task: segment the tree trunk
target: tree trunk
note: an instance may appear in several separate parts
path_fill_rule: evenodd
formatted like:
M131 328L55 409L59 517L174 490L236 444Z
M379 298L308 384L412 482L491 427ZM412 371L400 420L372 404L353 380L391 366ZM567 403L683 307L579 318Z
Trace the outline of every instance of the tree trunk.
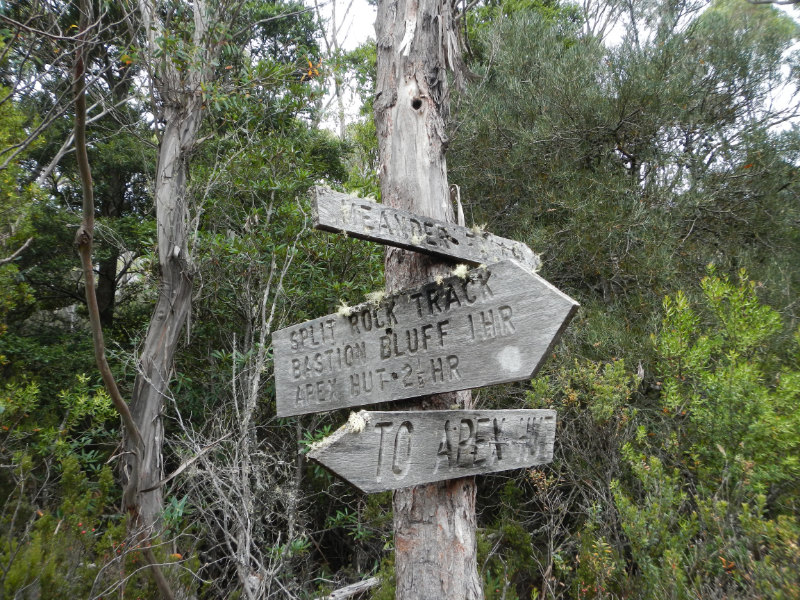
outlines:
M113 319L115 310L117 265L119 257L119 249L113 246L109 250L109 256L98 261L98 281L96 291L100 314L100 322L104 329L108 329L113 327Z
M161 142L155 181L155 199L158 229L158 246L160 273L159 297L146 335L133 391L131 410L142 435L145 451L140 464L138 489L145 490L152 487L163 478L162 450L163 440L163 426L161 415L168 388L174 355L182 328L188 317L191 305L192 275L187 242L187 212L186 197L187 155L194 143L201 120L201 104L199 96L186 94L180 103L171 104L165 111L166 123ZM139 525L151 529L157 524L163 507L161 487L139 494L138 502L124 508L138 512Z
M452 12L447 0L379 0L376 24L378 55L378 74L375 113L379 141L381 190L383 203L425 216L453 222L453 210L449 200L445 154L447 142L444 125L448 109L447 67L458 63ZM393 497L395 542L396 598L404 600L440 598L457 599L482 599L483 593L477 571L476 548L475 486L473 477L397 490ZM438 274L446 274L452 265L417 253L387 247L385 265L387 293L428 281ZM454 404L467 408L472 405L469 391L424 397L408 403L409 407L427 409L451 408Z
M116 307L116 299L118 264L121 249L111 240L108 250L109 255L98 261L98 276L96 292L101 324L104 329L110 329L113 325L114 315ZM126 181L118 172L110 175L111 183L109 190L100 207L101 216L111 219L118 219L122 215L125 205Z
M164 126L160 142L154 186L160 277L158 298L148 329L141 355L131 402L131 411L142 435L144 450L140 458L139 481L127 480L123 505L135 517L131 526L149 533L157 533L163 505L162 491L158 483L163 477L162 449L164 428L161 416L172 370L174 355L182 328L190 313L193 268L188 251L188 234L187 179L189 158L195 146L203 112L202 89L213 78L214 66L226 21L221 18L219 4L198 0L186 4L185 23L176 23L162 18L172 14L154 0L139 0L139 9L146 41L143 53L149 73L155 115ZM182 27L191 28L192 59L182 68L160 46L163 37L185 34L176 32ZM134 471L131 466L133 447L130 440L126 440L126 474ZM225 7L224 19L235 19L239 4Z
M81 0L80 8L78 45L76 49L74 85L75 99L75 122L74 129L75 151L82 191L82 222L76 234L76 245L80 255L85 284L86 300L96 362L112 403L119 413L128 447L131 451L127 456L135 458L128 465L127 473L130 483L123 492L123 505L129 504L128 500L137 495L129 492L137 490L140 462L135 459L143 454L142 438L129 407L123 399L107 361L99 308L95 288L92 256L93 252L94 218L94 191L86 141L86 86L85 69L86 35L90 18L90 8L87 0ZM142 551L150 567L161 596L165 600L173 600L173 593L148 543L144 540Z

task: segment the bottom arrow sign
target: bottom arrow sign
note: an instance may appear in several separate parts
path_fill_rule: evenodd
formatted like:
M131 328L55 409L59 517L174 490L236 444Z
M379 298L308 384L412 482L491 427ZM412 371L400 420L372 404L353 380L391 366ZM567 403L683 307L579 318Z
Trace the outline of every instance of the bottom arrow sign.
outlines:
M376 492L461 477L532 466L552 461L557 413L553 410L454 410L450 411L362 411L351 414L349 421L330 436L312 446L307 455L365 492Z

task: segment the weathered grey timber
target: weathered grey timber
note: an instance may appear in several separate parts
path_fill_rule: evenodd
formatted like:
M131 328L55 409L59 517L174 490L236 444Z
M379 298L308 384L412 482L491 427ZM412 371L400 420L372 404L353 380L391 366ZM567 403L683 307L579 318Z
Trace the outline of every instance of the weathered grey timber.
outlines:
M440 0L378 0L376 20L377 75L375 85L374 111L379 153L378 169L382 201L384 205L447 222L455 221L449 191L445 153L447 145L446 125L450 96L448 67L452 69L455 81L462 80L459 37L455 4ZM476 525L476 490L474 478L466 477L452 481L396 490L392 497L394 526L395 598L403 600L480 600L484 598L477 562ZM438 275L446 276L449 260L437 262L434 257L396 247L386 247L385 272L386 291L390 293L424 284ZM414 403L421 408L472 408L471 390L427 396Z
M352 414L347 423L311 450L307 455L365 492L376 492L462 477L544 464L552 461L556 424L556 412L552 410L476 410L438 411L361 412Z
M273 335L277 412L279 417L376 403L527 379L534 375L543 359L577 308L577 303L540 277L510 260L495 264L385 297L379 304L365 303L350 309L347 315L333 314L276 331Z
M342 600L362 594L380 584L380 579L376 577L372 577L367 579L354 583L334 591L329 595L317 598L316 600Z
M541 263L539 258L526 244L436 219L420 216L404 210L394 208L362 198L318 186L312 189L314 228L335 232L344 232L357 238L377 242L433 255L457 259L474 265L495 263L507 259L513 259L533 272L537 271Z

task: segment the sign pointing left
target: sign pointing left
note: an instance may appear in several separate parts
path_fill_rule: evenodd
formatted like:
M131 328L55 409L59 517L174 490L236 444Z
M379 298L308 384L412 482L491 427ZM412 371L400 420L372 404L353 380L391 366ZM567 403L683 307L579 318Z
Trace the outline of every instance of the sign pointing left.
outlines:
M552 410L460 410L446 411L361 412L352 414L348 423L313 447L307 455L365 492L376 492L450 479L538 465L552 461L556 424L556 412Z

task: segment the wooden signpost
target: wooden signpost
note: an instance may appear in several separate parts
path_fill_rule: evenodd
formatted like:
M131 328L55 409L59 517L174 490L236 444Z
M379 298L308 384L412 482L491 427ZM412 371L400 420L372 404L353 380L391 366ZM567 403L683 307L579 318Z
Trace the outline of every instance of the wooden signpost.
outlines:
M528 379L533 377L579 305L536 274L540 260L525 244L390 207L318 186L313 191L315 227L438 256L464 261L480 267L410 289L274 332L273 337L277 413L280 417L346 408ZM552 460L556 423L554 410L441 411L354 412L345 426L312 447L308 455L365 492L377 492L449 479L544 464Z
M377 403L528 379L532 377L578 307L577 303L537 275L511 261L504 261L386 297L378 304L365 303L348 310L346 314L333 314L277 331L273 336L277 415L288 416Z
M458 260L475 265L495 263L507 259L513 259L531 271L537 271L540 265L539 257L525 244L451 223L425 217L322 187L316 187L312 191L314 226L319 229L335 232L344 232L357 238L386 244L420 252Z
M455 411L378 412L363 411L352 414L348 423L312 448L308 456L336 473L364 492L376 492L461 477L544 464L552 461L556 422L555 410L459 410Z

